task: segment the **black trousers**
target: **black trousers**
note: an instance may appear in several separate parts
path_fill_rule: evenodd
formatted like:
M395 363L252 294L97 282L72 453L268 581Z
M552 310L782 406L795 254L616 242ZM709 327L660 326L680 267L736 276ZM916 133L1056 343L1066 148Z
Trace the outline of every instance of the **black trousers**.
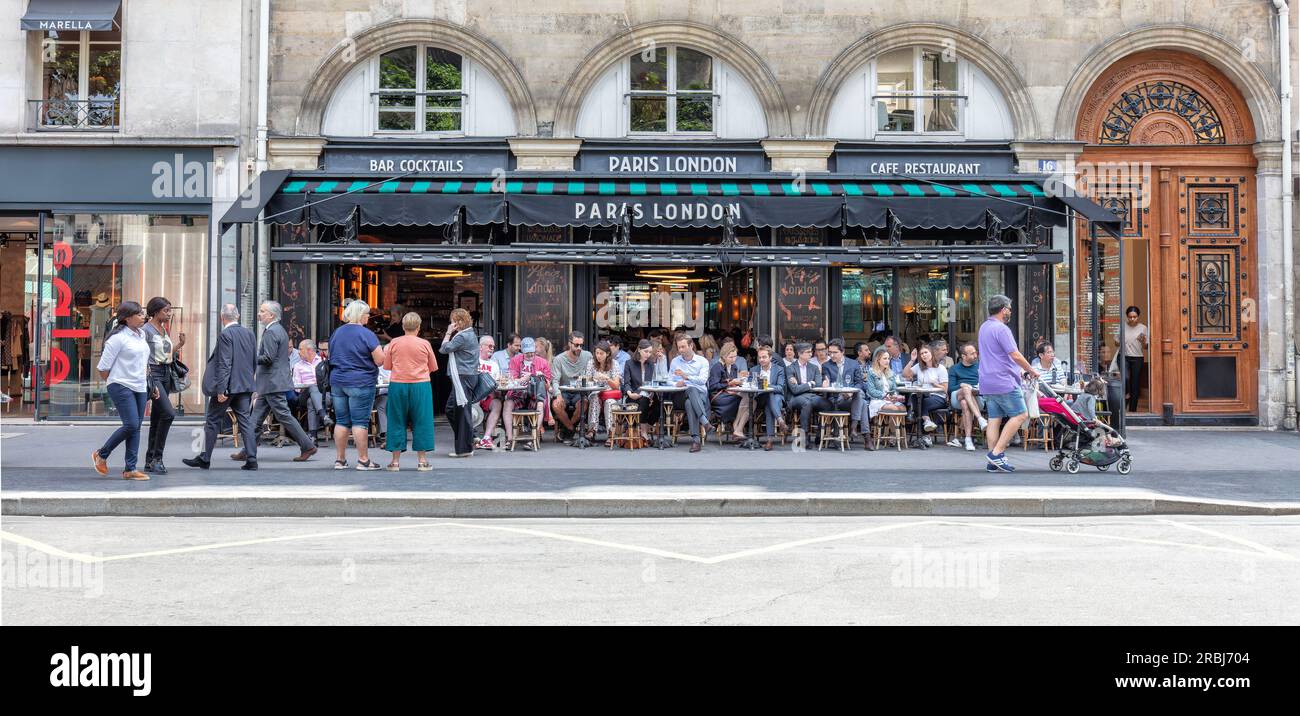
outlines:
M653 399L649 394L641 394L641 397L635 400L628 400L629 404L634 404L638 406L641 412L640 421L643 424L655 424L659 421L662 411L662 405L661 401Z
M150 418L145 459L146 465L153 462L162 460L170 428L175 418L175 408L171 401L169 393L160 388L158 397L151 399Z
M251 415L252 393L239 393L228 395L226 403L218 402L214 395L209 397L206 411L204 428L205 444L201 457L206 461L210 461L226 410L229 409L234 413L239 434L245 446L255 445L256 437Z
M453 389L446 405L446 414L451 425L454 436L455 452L459 454L467 454L473 452L475 435L472 423L472 402L468 402L463 406L457 406L455 394ZM472 385L471 380L476 380L478 376L461 376L462 385Z
M301 450L305 451L314 447L314 442L307 435L290 410L284 392L276 392L259 396L253 410L252 421L255 430L260 429L268 413L273 414L290 438L298 444ZM248 459L256 460L256 441L252 441L245 449Z
M1127 411L1131 413L1137 411L1143 383L1143 375L1145 364L1143 357L1125 356L1126 382L1125 391L1127 395Z

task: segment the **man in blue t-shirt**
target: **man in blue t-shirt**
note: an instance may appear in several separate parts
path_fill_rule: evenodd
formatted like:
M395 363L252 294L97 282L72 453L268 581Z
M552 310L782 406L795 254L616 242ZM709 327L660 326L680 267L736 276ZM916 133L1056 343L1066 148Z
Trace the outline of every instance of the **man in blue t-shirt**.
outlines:
M965 343L958 351L958 360L949 370L950 406L961 414L961 422L965 436L964 441L956 434L947 444L951 447L963 447L968 451L975 451L972 435L974 424L978 423L981 430L985 430L988 422L983 416L984 398L976 394L979 387L979 367L978 354L975 344Z
M1022 372L1035 380L1039 375L1018 350L1014 337L1007 324L1011 316L1011 300L1003 295L994 295L988 299L988 318L979 330L979 387L988 411L986 434L989 451L986 456L988 472L1014 472L1015 468L1006 459L1005 450L1025 419L1026 407L1020 386Z

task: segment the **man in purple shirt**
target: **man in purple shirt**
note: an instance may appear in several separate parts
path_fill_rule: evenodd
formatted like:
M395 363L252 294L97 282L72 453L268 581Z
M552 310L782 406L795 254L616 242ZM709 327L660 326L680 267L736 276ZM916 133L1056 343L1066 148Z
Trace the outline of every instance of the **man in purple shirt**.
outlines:
M1026 407L1020 386L1022 372L1036 379L1038 374L1018 350L1014 337L1007 324L1011 315L1011 300L1003 295L994 295L988 299L988 318L980 328L978 336L980 361L979 366L980 395L987 401L988 425L985 432L990 449L986 456L988 472L1014 472L1015 468L1006 459L1005 450L1025 419Z

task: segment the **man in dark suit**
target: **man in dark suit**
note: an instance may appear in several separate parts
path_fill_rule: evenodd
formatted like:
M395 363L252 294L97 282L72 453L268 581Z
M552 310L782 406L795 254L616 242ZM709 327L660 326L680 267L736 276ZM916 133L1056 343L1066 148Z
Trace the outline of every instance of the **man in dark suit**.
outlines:
M775 389L772 393L755 395L753 404L755 410L762 409L765 413L765 439L763 444L766 451L771 451L776 430L784 428L785 376L779 360L774 360L772 346L762 345L758 350L758 362L750 371L748 382L754 385L761 385L761 378L767 378L767 385Z
M288 436L299 445L301 453L292 460L300 462L308 460L317 450L312 439L308 437L289 409L286 394L294 389L289 363L290 344L288 336L280 322L282 311L281 305L274 301L266 301L259 307L258 318L264 327L257 354L257 365L255 387L257 398L252 417L252 422L255 431L260 428L268 413L274 414ZM257 469L257 441L246 443L245 449L231 455L232 459L245 461L245 469Z
M812 390L822 383L822 373L819 365L811 361L813 350L812 345L802 342L795 345L797 360L786 369L787 391L790 409L799 413L800 429L806 445L812 444L809 435L810 421L813 413L830 409L830 403L821 395Z
M234 304L224 304L219 312L222 326L216 345L208 359L202 385L204 394L209 396L204 430L205 444L203 452L197 456L182 460L187 466L209 469L211 455L227 409L234 413L241 439L251 445L255 438L250 411L255 382L256 340L252 331L238 324L239 310Z

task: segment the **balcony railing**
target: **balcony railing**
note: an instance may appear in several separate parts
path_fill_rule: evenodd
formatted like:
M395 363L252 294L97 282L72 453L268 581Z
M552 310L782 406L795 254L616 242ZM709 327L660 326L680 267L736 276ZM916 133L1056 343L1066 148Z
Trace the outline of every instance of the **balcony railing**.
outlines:
M110 97L82 100L59 99L29 100L30 119L29 128L38 131L117 131L119 127L118 97Z

